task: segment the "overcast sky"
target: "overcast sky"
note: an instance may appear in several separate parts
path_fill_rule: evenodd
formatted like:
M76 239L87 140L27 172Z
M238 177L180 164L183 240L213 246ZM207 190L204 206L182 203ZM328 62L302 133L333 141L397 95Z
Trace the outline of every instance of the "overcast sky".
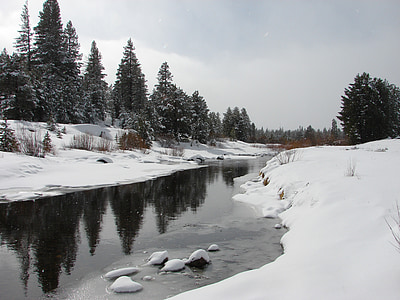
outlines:
M108 82L113 84L118 65L122 57L123 48L130 37L133 41L151 93L160 66L164 60L168 62L176 84L191 95L197 89L206 100L210 110L222 113L229 107L245 107L251 119L257 127L295 129L299 126L319 128L330 127L332 118L339 112L344 89L352 82L358 73L367 72L374 77L386 78L390 82L400 87L400 1L375 0L369 1L342 0L321 1L199 0L58 0L64 26L70 19L77 31L85 62L90 49L91 42L95 40L102 55ZM0 0L0 48L6 47L9 53L14 51L13 44L21 24L20 17L25 0ZM29 10L32 28L37 25L39 12L43 7L44 0L29 0Z

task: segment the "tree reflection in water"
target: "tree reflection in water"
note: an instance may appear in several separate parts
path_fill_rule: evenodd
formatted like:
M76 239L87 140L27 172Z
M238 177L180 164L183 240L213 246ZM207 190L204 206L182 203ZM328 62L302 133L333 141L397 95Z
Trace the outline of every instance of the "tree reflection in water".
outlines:
M178 172L168 176L141 183L82 191L60 196L39 199L35 201L13 202L0 204L0 229L1 245L6 245L8 249L14 252L20 265L20 279L23 284L26 296L30 277L34 272L44 294L52 291L58 287L61 274L69 275L74 269L81 240L80 226L83 226L89 249L90 256L95 256L96 249L101 242L100 236L107 208L110 207L113 214L117 232L121 242L122 252L127 255L132 253L134 242L142 226L144 213L146 207L152 208L155 216L157 229L160 234L167 232L169 222L177 218L183 213L189 210L195 213L203 203L207 193L207 186L222 174L226 185L233 185L233 178L247 174L248 170L247 165L224 164L220 167L211 167Z

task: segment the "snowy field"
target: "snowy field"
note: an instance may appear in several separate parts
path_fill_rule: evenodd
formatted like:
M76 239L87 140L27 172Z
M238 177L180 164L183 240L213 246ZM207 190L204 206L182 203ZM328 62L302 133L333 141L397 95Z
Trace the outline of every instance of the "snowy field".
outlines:
M175 296L173 299L277 299L281 300L306 299L361 299L382 299L391 300L400 299L400 254L390 227L394 228L394 235L399 234L397 205L400 205L400 187L398 174L400 165L400 139L373 142L353 147L319 147L303 149L276 157L269 161L257 181L248 182L242 186L243 194L235 195L235 200L245 202L254 207L259 216L272 217L278 215L277 222L290 229L282 238L285 253L274 261L258 269L242 273L218 283Z
M0 152L0 201L12 201L32 199L41 196L54 195L76 190L108 185L132 183L170 174L179 170L199 167L198 163L187 160L194 157L201 157L207 159L215 159L222 155L225 159L234 158L249 158L248 154L252 155L272 152L267 148L262 148L262 145L252 145L241 142L225 142L219 143L214 147L198 144L193 145L182 143L173 149L162 147L155 142L151 150L123 151L118 150L110 152L89 151L70 149L71 142L74 136L79 136L86 133L92 135L95 141L100 141L100 135L106 137L115 145L115 136L122 133L121 129L87 124L78 125L59 125L57 130L62 131L65 127L65 133L58 134L49 131L55 150L55 154L47 154L45 158L40 158L14 153ZM47 123L33 123L21 121L8 121L10 127L15 130L16 136L37 133L42 140L47 131ZM97 162L101 159L110 163Z

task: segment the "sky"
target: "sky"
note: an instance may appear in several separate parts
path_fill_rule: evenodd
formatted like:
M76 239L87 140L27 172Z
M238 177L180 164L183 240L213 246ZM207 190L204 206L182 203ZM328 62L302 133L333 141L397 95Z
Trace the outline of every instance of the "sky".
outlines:
M279 129L294 129L311 125L316 129L330 128L332 119L336 117L341 108L341 96L357 74L367 72L373 77L385 79L400 87L400 1L396 0L308 0L278 0L272 1L254 0L58 0L64 26L70 19L77 31L84 63L89 53L91 44L94 39L102 56L107 82L111 84L115 82L115 75L128 39L132 37L136 54L146 78L150 94L156 81L157 73L162 63L167 61L173 76L174 83L190 95L197 90L206 100L210 110L223 114L228 107L244 107L258 128ZM6 48L10 54L21 24L20 17L25 0L0 0L0 49ZM31 27L37 26L39 13L43 8L44 0L28 0Z

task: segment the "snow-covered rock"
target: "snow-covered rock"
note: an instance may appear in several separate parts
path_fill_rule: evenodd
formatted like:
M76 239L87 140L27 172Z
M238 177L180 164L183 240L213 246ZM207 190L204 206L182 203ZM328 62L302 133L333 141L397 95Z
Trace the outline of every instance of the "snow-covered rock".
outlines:
M210 259L208 253L203 249L199 249L195 251L194 251L190 256L185 262L185 264L191 267L203 268L208 264L210 263Z
M163 264L168 261L168 251L164 250L166 251L163 251L153 252L147 260L149 262L146 264L151 265L159 265Z
M194 161L199 163L203 163L205 161L205 157L199 154L195 154L197 155L194 155L189 158L188 157L188 161Z
M107 157L103 156L105 157L101 157L96 160L96 162L107 163L113 163L113 160L111 158Z
M127 276L122 276L115 280L115 282L108 288L112 291L116 293L131 293L139 291L143 289L143 287L141 284L134 281L129 277Z
M220 249L218 245L217 244L213 244L208 247L207 251L211 252L215 251L219 251Z
M177 259L173 259L166 262L163 268L161 268L161 271L170 272L174 272L182 270L185 268L185 264L183 260Z
M278 223L279 224L275 224L274 227L276 229L281 229L282 227L282 225Z
M110 271L104 275L104 278L109 279L111 279L116 278L121 276L133 274L139 272L139 268L133 267L128 267L124 268L117 269Z

